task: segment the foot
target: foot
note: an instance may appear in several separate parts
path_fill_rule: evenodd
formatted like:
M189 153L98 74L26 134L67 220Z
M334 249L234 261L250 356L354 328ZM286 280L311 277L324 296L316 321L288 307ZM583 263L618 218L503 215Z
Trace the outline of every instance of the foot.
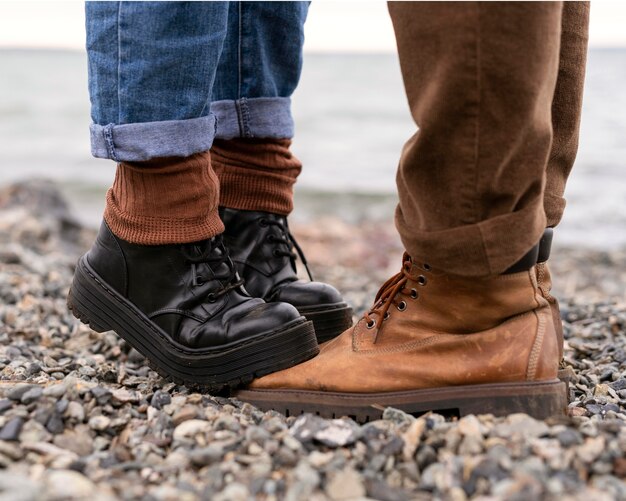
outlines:
M147 358L152 367L163 376L210 392L247 383L256 377L286 368L314 356L318 349L312 325L289 304L277 303L268 304L247 294L222 242L221 236L190 244L145 246L130 243L116 237L104 222L92 249L79 260L68 298L68 306L77 317L98 332L113 330Z
M422 413L428 411L453 411L461 415L472 413L491 413L499 415L522 411L539 418L566 412L565 385L557 379L558 349L549 305L538 289L534 269L482 279L452 276L413 261L405 254L401 271L382 286L371 309L355 326L322 347L318 356L298 366L255 380L248 389L237 391L236 396L263 409L271 408L287 413L315 412L327 417L349 415L361 421L380 418L384 407L392 406L410 413Z
M304 316L313 322L318 342L321 343L335 337L352 325L352 311L335 288L327 284L313 281L303 254L289 230L286 217L266 212L245 211L226 208L220 208L220 215L225 226L224 241L241 277L245 280L246 289L252 296L261 298L268 302L285 302L294 306ZM310 281L299 280L296 274L296 258L298 254L309 273Z

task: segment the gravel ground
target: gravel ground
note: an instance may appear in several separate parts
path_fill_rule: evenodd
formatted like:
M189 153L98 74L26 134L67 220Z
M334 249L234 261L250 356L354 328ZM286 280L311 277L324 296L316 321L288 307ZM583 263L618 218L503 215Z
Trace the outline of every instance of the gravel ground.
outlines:
M324 420L312 415L286 418L275 412L264 413L247 404L222 397L198 394L162 380L144 364L143 358L112 333L97 334L76 321L66 309L65 298L77 256L89 245L94 233L77 226L54 190L43 183L0 189L0 501L88 499L194 500L301 499L461 500L626 499L626 305L624 299L626 252L598 253L556 248L551 261L554 274L565 278L556 289L562 298L567 360L575 370L568 415L541 422L519 413L502 419L487 415L448 419L433 413L417 418L389 408L382 419L362 426L348 419ZM390 224L366 222L350 226L335 219L297 227L296 232L320 278L334 282L360 312L368 306L381 282L398 269L401 248Z

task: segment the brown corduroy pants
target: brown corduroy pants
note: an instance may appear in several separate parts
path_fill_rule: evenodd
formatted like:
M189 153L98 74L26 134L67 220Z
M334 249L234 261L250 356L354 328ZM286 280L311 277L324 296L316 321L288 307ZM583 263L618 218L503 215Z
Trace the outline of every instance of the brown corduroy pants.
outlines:
M419 129L404 147L397 174L399 203L396 214L396 224L404 245L415 260L426 262L450 273L468 276L486 276L503 272L538 242L546 226L554 226L560 221L565 204L563 193L577 150L587 45L589 3L584 2L388 2L396 36L401 69L411 113Z

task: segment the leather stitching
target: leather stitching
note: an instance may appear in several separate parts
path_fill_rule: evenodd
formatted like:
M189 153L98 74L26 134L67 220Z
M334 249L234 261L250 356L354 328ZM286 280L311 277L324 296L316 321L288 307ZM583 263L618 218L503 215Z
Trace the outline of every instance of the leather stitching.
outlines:
M358 349L361 345L360 341L357 337L355 348L356 353L363 354L382 353L380 354L400 352L414 349L431 345L437 341L447 339L463 339L469 336L476 335L474 334L437 334L421 340L405 343L391 347L374 349Z
M532 380L535 378L541 349L545 334L545 319L534 311L534 313L538 323L536 336L531 350L527 370L527 379Z

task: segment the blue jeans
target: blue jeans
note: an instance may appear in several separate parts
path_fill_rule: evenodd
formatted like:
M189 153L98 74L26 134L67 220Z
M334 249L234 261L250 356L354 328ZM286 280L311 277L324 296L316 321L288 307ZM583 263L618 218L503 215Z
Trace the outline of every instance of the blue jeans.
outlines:
M92 107L91 144L93 156L121 161L141 161L164 156L186 156L211 149L214 137L228 139L244 137L291 138L294 131L289 99L298 84L302 66L303 27L308 9L308 2L86 2L86 16L89 88Z

